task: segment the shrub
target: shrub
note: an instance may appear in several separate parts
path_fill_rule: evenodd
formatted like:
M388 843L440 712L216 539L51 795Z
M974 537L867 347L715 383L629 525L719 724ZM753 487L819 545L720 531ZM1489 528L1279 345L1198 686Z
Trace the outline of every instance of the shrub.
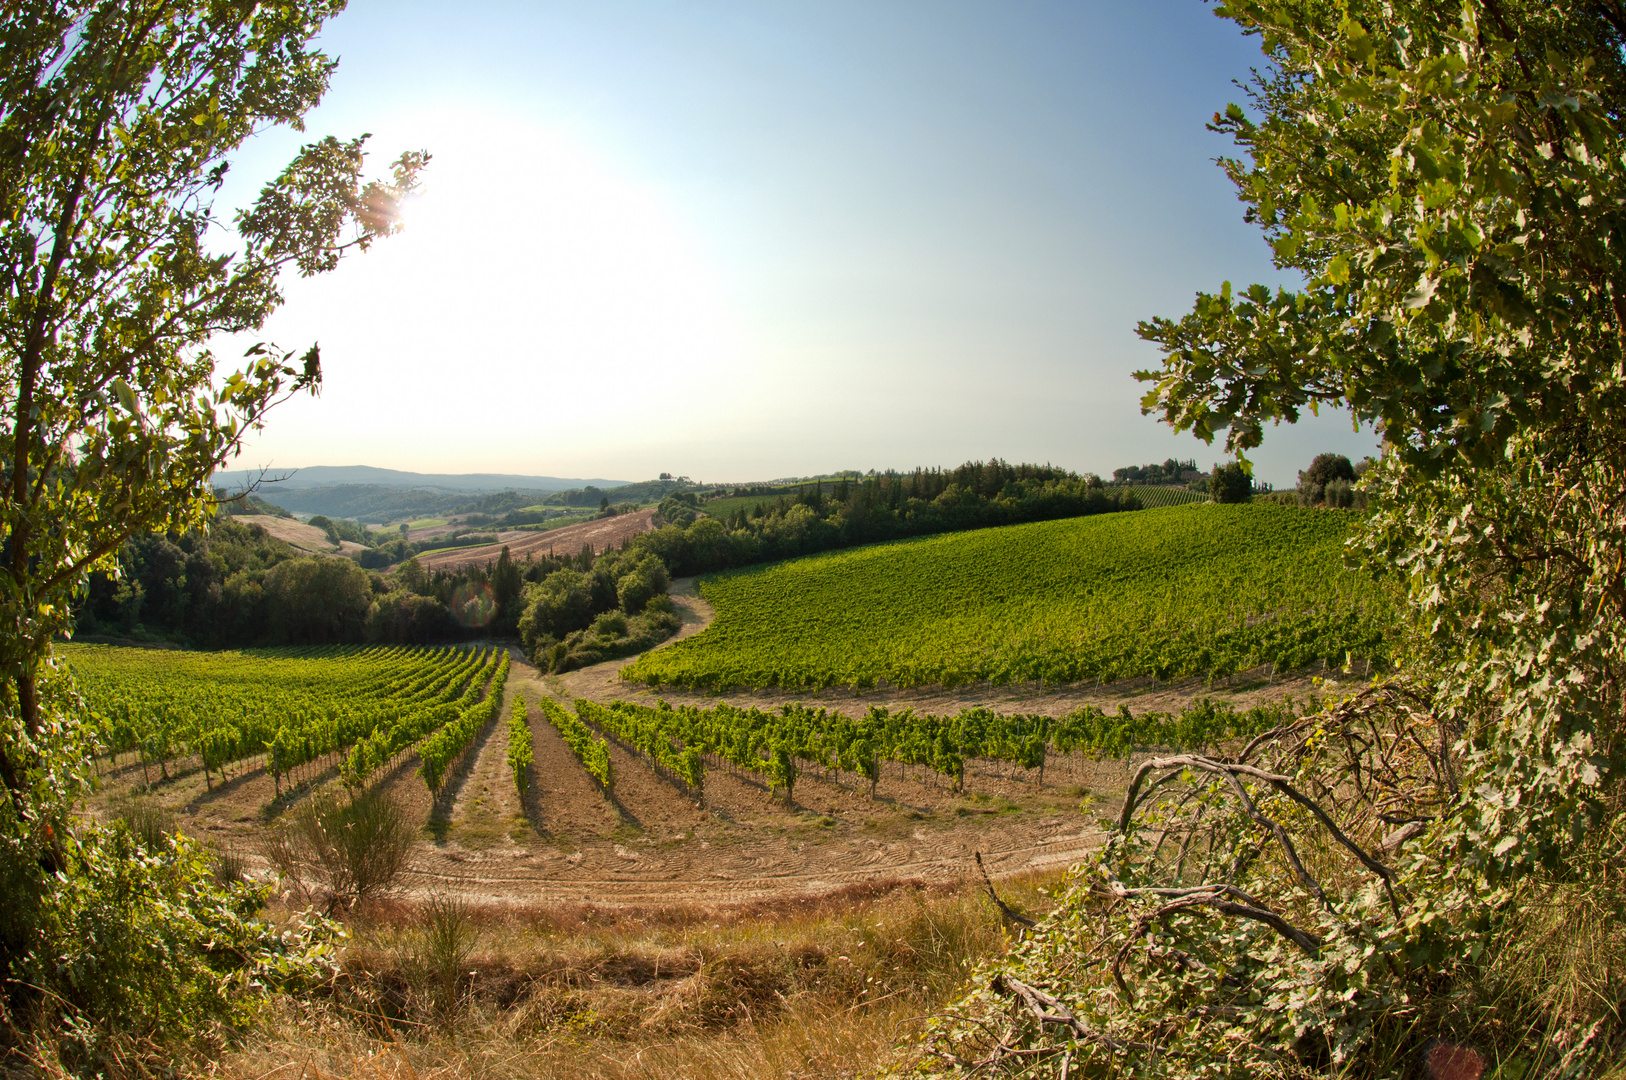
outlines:
M126 827L131 835L148 854L159 854L171 850L173 834L177 831L174 815L154 799L136 797L129 799L120 808L114 819Z
M682 624L668 601L663 607L654 603L643 614L629 617L618 610L599 616L589 629L568 635L563 642L544 642L533 655L533 662L551 672L563 672L614 658L646 651L675 634Z
M470 980L468 966L477 935L468 905L462 900L446 896L434 896L425 904L422 914L422 925L414 956L418 973L423 980L428 999L435 1015L449 1026L455 1019Z
M217 885L215 860L205 846L178 833L164 836L164 851L152 851L130 825L120 821L110 827L87 824L64 847L70 872L53 878L41 904L36 947L20 959L18 977L45 991L34 1010L33 1057L53 1057L67 1072L85 1075L170 1073L176 1052L190 1048L206 1052L249 1023L267 987L293 988L325 976L332 969L325 943L333 928L319 919L285 933L252 917L268 897L266 886L241 881Z
M309 897L317 886L324 888L333 900L349 903L379 895L389 890L403 868L416 832L401 805L377 787L345 800L327 792L313 797L271 834L266 854L281 875Z

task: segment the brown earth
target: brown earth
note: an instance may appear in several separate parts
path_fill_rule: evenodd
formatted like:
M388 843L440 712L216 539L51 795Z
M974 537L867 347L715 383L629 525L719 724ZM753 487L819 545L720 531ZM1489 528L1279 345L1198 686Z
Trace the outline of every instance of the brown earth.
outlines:
M553 551L561 555L576 555L585 544L591 544L596 554L620 545L634 536L653 530L654 509L643 510L540 532L516 530L497 533L498 543L476 547L426 553L418 556L419 563L427 569L453 569L470 565L482 565L498 558L503 547L508 547L513 558L523 562L529 556L541 556Z
M343 541L336 549L323 530L291 518L283 518L271 515L239 515L237 521L261 526L272 536L306 553L327 555L350 554L365 550L363 545L350 541Z

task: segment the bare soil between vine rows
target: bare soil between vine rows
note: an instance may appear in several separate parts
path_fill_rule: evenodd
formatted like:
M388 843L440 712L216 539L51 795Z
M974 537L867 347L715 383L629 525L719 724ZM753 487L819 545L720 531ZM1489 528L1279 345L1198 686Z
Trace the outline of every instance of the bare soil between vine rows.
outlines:
M1101 818L1114 816L1134 761L1097 762L1051 755L1043 776L991 761L968 762L964 792L924 770L887 764L873 801L862 778L804 771L787 806L753 778L722 768L708 770L703 807L660 778L624 747L612 745L615 790L606 794L591 780L535 704L541 697L639 700L774 706L793 699L857 714L876 703L943 713L978 704L1009 711L1060 714L1082 705L1174 710L1207 693L1240 706L1311 690L1308 676L1210 686L1202 682L1077 688L995 687L884 689L789 695L772 691L706 694L622 682L623 660L544 678L515 649L507 693L530 702L534 763L522 798L506 764L508 703L452 771L439 798L431 798L410 755L380 781L422 827L401 886L407 899L444 892L484 904L591 903L611 905L696 904L727 907L887 881L953 882L976 875L973 853L979 852L995 878L1076 863L1101 843ZM260 855L268 827L317 787L336 782L334 770L314 765L293 792L277 796L271 776L252 761L209 790L194 760L166 781L154 775L147 793L174 814L181 829L244 856L250 867L266 867ZM104 813L145 784L140 766L125 758L105 771L98 803ZM679 639L704 630L713 612L680 580L673 595L685 620Z

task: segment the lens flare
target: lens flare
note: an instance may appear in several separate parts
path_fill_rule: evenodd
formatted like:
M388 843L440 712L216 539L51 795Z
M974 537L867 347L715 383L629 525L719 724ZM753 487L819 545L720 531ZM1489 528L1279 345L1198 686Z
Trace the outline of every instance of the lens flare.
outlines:
M496 613L496 604L492 588L482 583L469 583L460 586L454 591L450 607L453 615L460 624L467 628L485 627L490 624Z

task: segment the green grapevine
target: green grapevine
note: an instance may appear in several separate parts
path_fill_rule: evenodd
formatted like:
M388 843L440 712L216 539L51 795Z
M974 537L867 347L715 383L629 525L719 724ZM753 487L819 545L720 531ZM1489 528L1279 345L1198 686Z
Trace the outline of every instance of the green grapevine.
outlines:
M607 794L613 788L614 776L606 742L602 737L597 736L574 714L551 699L541 698L540 705L544 715L556 729L589 774Z
M532 735L527 713L527 708L523 698L515 696L508 729L507 762L513 775L516 790L523 801L527 791L529 771L533 761Z
M1296 669L1316 661L1343 664L1349 656L1384 662L1399 606L1390 588L1344 567L1343 545L1352 519L1350 512L1278 506L1200 504L980 530L828 553L705 578L700 590L716 609L716 621L701 634L647 654L621 672L628 680L705 688L778 686L793 690L845 686L1108 681L1132 677L1224 676L1266 664Z

